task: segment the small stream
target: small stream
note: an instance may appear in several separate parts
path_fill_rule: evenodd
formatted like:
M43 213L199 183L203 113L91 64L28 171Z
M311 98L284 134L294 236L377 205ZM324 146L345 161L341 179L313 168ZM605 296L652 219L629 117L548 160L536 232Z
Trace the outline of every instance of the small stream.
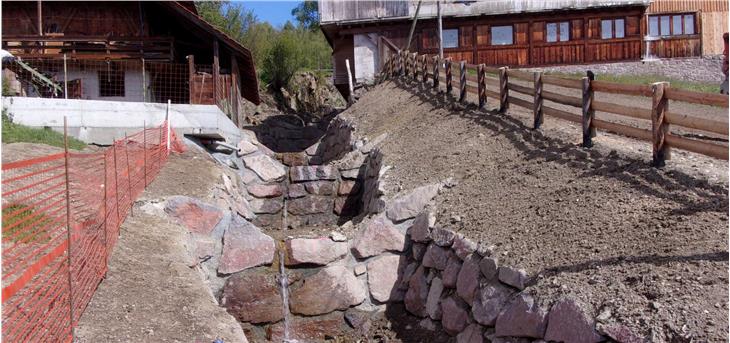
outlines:
M284 250L280 248L279 250L280 272L279 280L280 282L281 294L283 302L282 309L284 318L283 320L284 324L283 341L285 343L296 343L297 341L290 338L290 313L289 304L288 283L289 283L285 268L284 257L285 259Z

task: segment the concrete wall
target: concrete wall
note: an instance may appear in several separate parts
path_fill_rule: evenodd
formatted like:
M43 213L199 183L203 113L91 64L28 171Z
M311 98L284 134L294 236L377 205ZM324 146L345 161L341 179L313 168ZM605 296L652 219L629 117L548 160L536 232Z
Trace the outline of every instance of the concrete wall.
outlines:
M110 144L114 139L124 137L125 132L133 133L142 129L143 125L158 126L165 120L167 104L114 101L65 99L51 99L20 97L3 97L2 104L12 117L14 122L33 127L49 127L62 133L64 115L68 118L69 134L87 143L102 144ZM172 128L181 136L185 134L220 134L230 142L237 143L241 137L240 129L215 105L202 105L172 104L170 110L170 120Z
M353 36L354 42L354 50L355 78L357 83L372 81L379 62L378 61L378 48L376 43L378 40L378 34L356 34Z
M143 88L142 90L143 79L141 70L125 70L124 79L124 96L108 97L104 97L100 96L99 78L97 73L102 69L87 69L83 70L77 69L69 69L67 73L69 81L79 79L81 81L83 92L83 99L118 101L143 101ZM145 89L149 90L151 78L149 72L146 72L145 85ZM63 80L63 70L55 75L55 79ZM150 99L148 90L147 100Z

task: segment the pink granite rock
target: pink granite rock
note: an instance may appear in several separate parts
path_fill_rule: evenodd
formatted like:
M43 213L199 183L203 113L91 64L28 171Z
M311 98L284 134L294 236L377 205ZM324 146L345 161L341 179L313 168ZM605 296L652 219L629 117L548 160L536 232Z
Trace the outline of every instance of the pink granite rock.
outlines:
M330 197L316 196L308 196L299 198L288 201L287 210L289 214L298 215L305 215L323 213L331 213L333 202Z
M440 320L442 316L441 307L441 296L444 289L442 281L440 278L436 277L431 282L427 298L426 305L426 310L429 317L434 320Z
M330 195L334 194L335 187L334 186L334 182L328 181L313 181L304 183L305 188L308 193L316 195Z
M512 290L496 281L482 286L477 292L471 308L473 317L477 323L487 326L494 326L497 318L507 302L512 293Z
M292 182L310 181L323 180L335 180L337 177L337 169L331 166L318 165L316 166L294 166L290 168L290 177Z
M409 280L409 287L404 299L406 310L415 315L421 317L427 317L426 305L429 288L426 276L425 267L419 266Z
M370 221L365 227L359 230L356 234L353 240L352 245L353 254L358 258L364 258L376 255L386 251L392 251L401 252L405 250L406 246L405 234L398 229L388 220L384 216L379 216Z
M268 185L264 184L254 184L246 187L247 191L253 196L259 198L271 198L280 196L283 194L283 190L281 186L277 184L272 184Z
M446 269L449 257L453 254L449 248L444 248L434 244L430 244L426 249L422 262L425 267L434 268L440 270Z
M547 322L547 317L546 312L535 303L533 298L523 292L509 302L497 318L495 328L495 333L497 337L504 337L509 336L522 337L543 338L546 330Z
M548 317L548 324L544 339L547 341L552 341L570 343L577 343L581 342L592 343L603 341L603 337L599 335L595 328L595 321L587 315L583 308L574 299L562 299L555 303L550 310Z
M229 274L237 272L260 265L272 264L275 252L275 243L273 239L260 231L256 226L241 218L235 218L230 225L224 234L223 239L223 249L218 268L218 272L222 274Z
M292 313L310 316L324 314L337 310L343 310L361 303L367 296L366 291L362 284L355 276L352 270L342 266L336 265L323 268L315 274L303 280L303 283L298 287L292 289L290 295L290 309Z
M250 269L233 275L227 279L222 291L220 300L221 306L225 307L227 311L241 322L259 323L274 322L283 319L283 313L281 309L283 305L282 298L280 292L281 287L278 280L278 275L267 268L260 268L256 269Z
M444 286L448 288L455 288L457 284L458 276L462 266L462 261L453 254L447 263L447 266L442 275Z
M368 261L367 265L368 275L368 284L372 298L379 302L383 303L399 301L403 301L405 292L398 287L405 267L406 259L404 256L389 254L384 254Z
M479 286L481 273L479 267L480 257L476 254L471 254L465 259L458 276L456 285L457 293L467 304L471 304L473 302L476 291Z
M412 240L416 242L421 242L425 243L431 240L430 233L431 235L431 229L435 224L436 217L431 211L425 210L420 213L416 216L414 221L409 231Z
M305 264L325 265L343 257L347 254L348 248L347 242L336 242L327 237L310 239L306 238L298 238L287 240L285 245L287 253L286 265L291 266Z
M483 335L484 331L482 327L478 324L474 323L470 325L465 329L457 335L456 343L483 343L484 339Z
M465 304L459 299L454 296L451 296L442 301L442 324L444 331L450 335L454 336L464 330L468 322L468 316L467 305Z
M174 218L183 225L191 232L199 234L210 234L213 229L220 221L223 217L223 211L216 207L202 202L197 199L184 196L176 196L168 199L164 210L169 215Z
M430 185L419 187L400 197L394 200L388 204L386 212L388 218L396 222L399 222L408 219L413 218L424 209L427 204L437 195L440 189L440 185L434 184L435 185Z

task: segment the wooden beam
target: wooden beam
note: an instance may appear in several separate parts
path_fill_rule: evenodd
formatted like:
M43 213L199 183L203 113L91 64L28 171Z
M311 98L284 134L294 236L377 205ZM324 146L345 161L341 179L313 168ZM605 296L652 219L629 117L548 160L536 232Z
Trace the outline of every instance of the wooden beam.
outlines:
M239 72L238 63L235 55L231 53L231 80L232 90L231 95L232 107L233 115L235 115L235 121L238 127L241 128L243 127L243 117L241 113L239 113L238 101L239 87Z
M194 92L193 90L194 88L195 72L194 55L188 55L187 58L188 63L189 83L189 104L194 104Z
M37 2L37 16L38 30L38 34L41 36L43 36L44 32L43 34L42 15L42 2L43 1L39 0Z
M215 105L217 104L220 85L219 78L220 74L219 53L219 45L217 39L213 41L213 90L214 94L213 96Z

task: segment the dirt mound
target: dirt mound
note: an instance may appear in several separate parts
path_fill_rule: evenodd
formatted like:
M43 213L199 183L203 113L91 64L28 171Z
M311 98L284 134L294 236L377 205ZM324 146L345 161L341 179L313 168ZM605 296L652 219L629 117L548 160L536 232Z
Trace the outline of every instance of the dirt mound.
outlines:
M389 193L453 177L456 185L437 197L438 222L443 226L462 233L470 238L494 245L500 260L507 264L525 268L533 279L527 291L546 301L570 294L593 306L593 314L605 322L625 324L651 341L686 340L723 341L727 338L728 306L728 190L727 162L675 150L667 167L661 170L650 167L651 144L600 132L592 149L579 148L580 126L548 117L541 131L531 131L532 113L515 106L504 116L494 111L495 100L489 99L488 110L480 111L472 105L462 107L445 96L420 87L388 82L376 87L341 115L356 122L356 134L372 138L388 133L383 143L384 165L392 166L384 178Z

